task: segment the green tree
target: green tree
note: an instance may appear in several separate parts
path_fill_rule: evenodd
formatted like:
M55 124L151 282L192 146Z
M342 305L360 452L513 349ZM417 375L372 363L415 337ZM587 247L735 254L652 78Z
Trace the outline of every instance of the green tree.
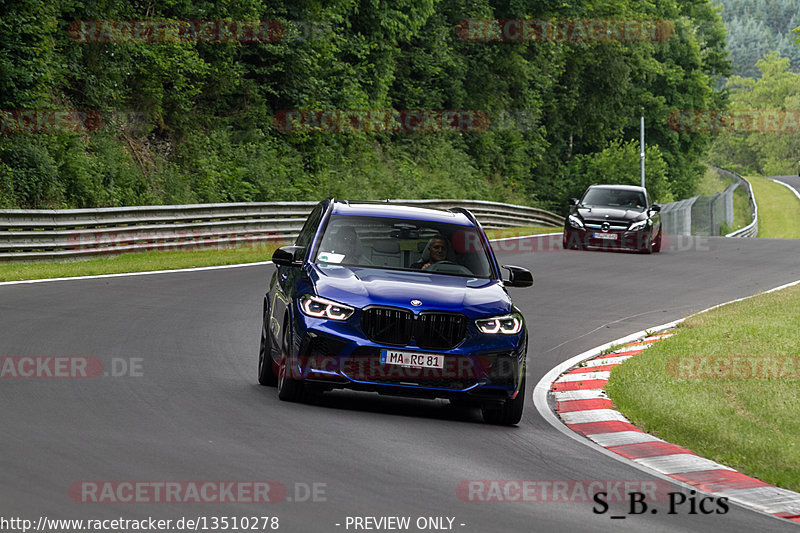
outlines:
M720 166L732 166L744 173L771 175L794 173L800 154L800 125L796 119L800 104L800 75L790 71L790 60L773 51L756 63L760 74L758 78L731 77L728 81L728 86L731 90L731 107L733 111L760 112L771 110L781 112L775 124L764 121L765 116L747 115L755 118L751 131L722 133L715 141L709 156L710 163Z

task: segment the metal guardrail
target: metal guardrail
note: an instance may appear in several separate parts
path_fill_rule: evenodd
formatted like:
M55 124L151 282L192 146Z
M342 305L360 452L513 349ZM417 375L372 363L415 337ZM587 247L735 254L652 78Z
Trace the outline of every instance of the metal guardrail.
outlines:
M196 248L231 248L245 244L293 241L316 202L295 202L205 204L59 210L0 210L0 261L11 261L71 258L149 250L172 250ZM524 226L562 226L565 219L553 213L532 207L477 200L438 200L390 200L391 203L443 209L462 207L469 209L487 230Z
M752 222L745 227L725 235L727 237L755 237L757 233L757 207L750 183L739 175L721 168L711 167L712 169L734 181L725 191L711 196L698 196L675 202L664 204L661 211L664 229L668 234L679 235L697 235L712 236L719 235L720 229L723 223L732 224L733 218L733 194L736 188L743 187L747 192L753 216Z
M696 196L691 198L663 204L661 212L663 231L670 235L691 235L692 221L692 208L698 197Z
M747 180L738 174L727 170L712 166L711 168L720 174L728 177L738 182L740 186L742 186L747 190L752 216L752 222L745 227L725 235L727 237L744 237L749 238L757 236L758 228L758 209L751 185Z

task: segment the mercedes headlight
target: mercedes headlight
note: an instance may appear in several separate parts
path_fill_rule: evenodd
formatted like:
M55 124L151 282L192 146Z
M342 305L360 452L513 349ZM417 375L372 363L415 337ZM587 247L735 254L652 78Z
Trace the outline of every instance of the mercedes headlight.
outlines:
M582 221L575 215L569 215L567 221L568 219L568 223L572 228L577 229L584 229L584 225Z
M629 228L629 231L636 231L644 229L650 226L651 222L648 218L644 220L632 223Z

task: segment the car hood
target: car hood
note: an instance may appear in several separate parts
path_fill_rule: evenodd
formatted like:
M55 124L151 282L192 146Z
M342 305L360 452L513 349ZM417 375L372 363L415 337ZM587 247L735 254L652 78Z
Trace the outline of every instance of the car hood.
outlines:
M462 313L471 318L509 313L513 304L500 280L474 278L410 271L402 271L328 264L310 264L308 272L310 280L318 295L359 308L371 305L380 305L405 308L416 312L434 310ZM418 300L422 305L412 306L411 300Z
M635 210L607 207L598 207L586 208L582 207L577 209L580 216L583 220L592 221L597 221L601 222L604 220L634 222L646 218L646 212Z

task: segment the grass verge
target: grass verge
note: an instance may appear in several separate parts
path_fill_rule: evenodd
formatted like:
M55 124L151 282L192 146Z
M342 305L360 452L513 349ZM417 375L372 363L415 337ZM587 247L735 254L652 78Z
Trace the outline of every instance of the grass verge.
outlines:
M269 260L279 244L259 244L230 249L218 250L208 249L204 250L131 253L77 261L57 262L53 261L0 263L0 281L9 281L84 276L174 269L259 262ZM487 234L491 239L554 232L558 232L561 228L545 227L523 227L494 230L487 230Z
M800 392L800 315L796 311L800 306L800 287L792 287L775 293L759 296L689 318L678 329L678 334L655 345L612 371L607 390L618 409L635 424L645 431L768 483L796 491L800 490Z
M30 262L0 263L0 281L9 281L84 276L174 269L259 262L269 260L277 244L266 244L262 246L253 246L224 250L207 250L133 253L101 257L79 261L59 262L48 261Z
M489 239L497 239L529 235L535 235L549 233L560 233L564 230L562 227L516 227L512 228L496 229L485 230Z
M800 238L800 217L796 216L800 209L800 201L785 187L765 178L757 177L748 177L753 189L759 211L758 232L758 237L767 238Z

